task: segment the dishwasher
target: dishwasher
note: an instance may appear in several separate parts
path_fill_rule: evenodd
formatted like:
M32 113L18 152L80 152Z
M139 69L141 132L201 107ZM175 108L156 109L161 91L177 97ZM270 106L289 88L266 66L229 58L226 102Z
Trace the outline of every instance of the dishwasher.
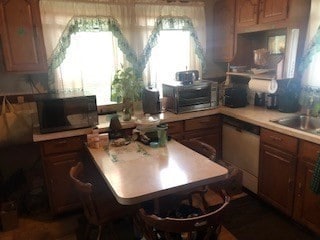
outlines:
M246 188L255 193L259 192L258 191L258 183L259 161L260 135L260 127L253 124L242 121L232 117L225 116L223 119L222 140L222 159L230 164L235 166L242 170L243 174L243 180L242 185Z

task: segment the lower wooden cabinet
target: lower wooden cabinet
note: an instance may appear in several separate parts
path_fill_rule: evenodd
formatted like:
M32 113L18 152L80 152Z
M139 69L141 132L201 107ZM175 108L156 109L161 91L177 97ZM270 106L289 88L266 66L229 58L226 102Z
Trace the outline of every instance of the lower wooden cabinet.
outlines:
M299 153L297 169L297 176L295 190L295 194L294 211L293 216L295 220L301 223L320 235L320 196L312 192L310 188L316 161L318 157L320 150L320 145L301 140L299 148Z
M294 191L295 169L296 161L296 157L291 155L287 153L264 144L262 144L261 149L260 155L259 174L259 188L258 192L261 197L285 213L290 216L292 212Z
M168 125L168 130L167 134L173 138L175 140L179 142L179 141L183 140L184 125L184 121L178 121L174 122L169 122Z
M293 208L294 189L296 165L296 156L298 141L298 139L265 129L261 129L261 135L259 173L258 193L262 198L276 207L289 216L291 216ZM286 144L290 141L292 144L288 145Z
M168 133L171 137L177 141L181 141L185 139L197 139L208 144L212 146L216 149L218 158L221 158L222 153L221 148L222 150L221 141L221 115L211 115L209 116L198 117L181 121L172 122L168 123Z
M40 143L43 166L45 175L46 185L49 201L51 211L54 216L80 207L80 201L71 183L69 175L69 171L72 166L74 166L77 161L81 161L83 159L85 136L77 136L73 137L59 139L42 142Z

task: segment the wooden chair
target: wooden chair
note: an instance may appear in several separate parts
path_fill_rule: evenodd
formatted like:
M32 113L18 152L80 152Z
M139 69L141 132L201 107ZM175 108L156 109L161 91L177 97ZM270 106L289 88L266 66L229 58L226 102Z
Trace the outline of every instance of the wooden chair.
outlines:
M85 178L84 171L84 167L82 163L78 162L75 166L71 168L69 173L73 184L78 193L83 206L84 214L86 218L88 223L85 230L85 234L84 238L88 240L90 234L92 225L98 226L98 234L97 238L98 240L102 238L102 231L104 227L108 225L111 226L112 221L120 218L125 216L132 215L138 210L138 208L129 206L124 206L119 204L114 197L106 184L101 183L101 181L97 180L92 180L92 183L81 180Z
M136 218L137 226L138 224L143 235L146 240L155 240L164 239L171 240L175 239L198 240L218 239L218 236L221 230L221 221L224 211L226 207L230 201L230 197L224 192L222 191L220 192L223 203L216 208L209 207L201 214L196 216L191 214L185 217L160 217L153 213L149 213L143 208L140 209L138 214Z
M196 139L193 139L189 140L183 140L181 143L199 153L205 156L211 160L228 169L228 175L227 179L221 181L210 185L208 186L212 189L217 189L215 190L224 189L229 195L233 195L238 194L242 192L242 176L243 174L241 170L234 166L233 166L222 160L218 160L216 157L216 149L213 147L207 144Z

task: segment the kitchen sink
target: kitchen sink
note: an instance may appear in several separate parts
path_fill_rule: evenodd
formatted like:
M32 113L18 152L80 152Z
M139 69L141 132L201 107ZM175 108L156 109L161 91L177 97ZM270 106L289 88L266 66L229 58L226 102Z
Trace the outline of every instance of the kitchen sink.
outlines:
M271 120L272 122L288 127L306 132L307 132L320 135L320 118L304 115L296 115L294 116L283 118L276 120Z

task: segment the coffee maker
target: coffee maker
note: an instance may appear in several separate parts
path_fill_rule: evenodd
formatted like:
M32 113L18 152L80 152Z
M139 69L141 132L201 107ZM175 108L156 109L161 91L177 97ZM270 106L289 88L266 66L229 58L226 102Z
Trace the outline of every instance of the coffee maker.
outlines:
M142 102L143 112L146 114L156 114L160 113L160 104L159 91L155 88L149 87L147 87L143 89L142 94Z

